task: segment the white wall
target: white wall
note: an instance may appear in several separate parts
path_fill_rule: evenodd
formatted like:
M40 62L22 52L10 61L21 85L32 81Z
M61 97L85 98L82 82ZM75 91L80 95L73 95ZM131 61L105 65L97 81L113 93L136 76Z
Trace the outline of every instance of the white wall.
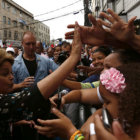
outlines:
M140 5L137 6L137 7L132 10L133 11L128 12L128 20L133 17L136 16L137 16L137 19L140 19Z

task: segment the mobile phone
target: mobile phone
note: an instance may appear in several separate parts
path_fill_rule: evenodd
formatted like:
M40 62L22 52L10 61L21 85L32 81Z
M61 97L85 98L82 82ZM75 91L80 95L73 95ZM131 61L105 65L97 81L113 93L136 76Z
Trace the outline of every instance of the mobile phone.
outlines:
M60 109L61 102L61 98L62 96L61 92L58 92L58 99L55 101L57 105L57 108Z
M104 127L109 131L112 132L112 124L113 120L109 112L106 108L103 107L102 110L102 118Z

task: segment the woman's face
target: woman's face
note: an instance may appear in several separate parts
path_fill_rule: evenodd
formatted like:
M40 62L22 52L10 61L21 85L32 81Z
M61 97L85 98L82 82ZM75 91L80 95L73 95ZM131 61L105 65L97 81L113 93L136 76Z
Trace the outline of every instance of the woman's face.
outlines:
M92 64L95 66L93 67L98 67L103 66L104 60L106 56L101 52L95 52L94 54L93 52L92 59Z
M106 89L101 83L99 87L100 93L104 101L103 107L104 105L105 109L106 107L107 109L111 115L113 119L118 118L118 109L119 95L115 94L117 93L112 93L107 90Z
M13 79L12 68L11 64L7 61L5 61L0 67L0 94L6 94L12 91L13 83Z
M59 54L61 51L61 47L56 47L54 53L55 54Z

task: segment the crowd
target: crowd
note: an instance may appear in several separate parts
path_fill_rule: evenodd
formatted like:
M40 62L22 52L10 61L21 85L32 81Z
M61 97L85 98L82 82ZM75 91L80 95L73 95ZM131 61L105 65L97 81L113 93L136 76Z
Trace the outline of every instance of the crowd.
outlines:
M136 34L133 22L136 18L135 16L126 23L115 13L111 9L107 9L107 13L101 12L100 16L107 20L98 19L97 21L91 14L87 15L92 24L92 27L81 26L77 23L68 25L68 28L71 28L75 30L65 33L65 39L73 39L72 45L66 41L61 42L55 46L51 46L46 50L44 50L42 43L36 39L33 33L28 31L23 34L22 43L23 50L19 53L18 48L13 49L12 47L5 49L1 48L0 51L0 140L15 140L19 139L24 140L34 140L57 139L62 140L66 139L75 140L140 140L140 110L140 90L139 86L140 80L140 35ZM80 104L89 105L92 107L96 107L96 111L88 116L82 126L79 127L77 114Z

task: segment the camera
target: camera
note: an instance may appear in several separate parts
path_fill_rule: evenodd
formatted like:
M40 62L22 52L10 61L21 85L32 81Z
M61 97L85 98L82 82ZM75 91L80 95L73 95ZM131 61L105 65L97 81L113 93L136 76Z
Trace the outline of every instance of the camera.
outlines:
M112 124L113 120L109 112L106 108L103 107L102 110L102 118L104 127L109 131L112 132Z
M65 51L62 51L59 55L58 57L57 64L61 65L69 56L69 52Z
M80 82L84 80L88 77L87 74L81 71L78 72L77 81Z

